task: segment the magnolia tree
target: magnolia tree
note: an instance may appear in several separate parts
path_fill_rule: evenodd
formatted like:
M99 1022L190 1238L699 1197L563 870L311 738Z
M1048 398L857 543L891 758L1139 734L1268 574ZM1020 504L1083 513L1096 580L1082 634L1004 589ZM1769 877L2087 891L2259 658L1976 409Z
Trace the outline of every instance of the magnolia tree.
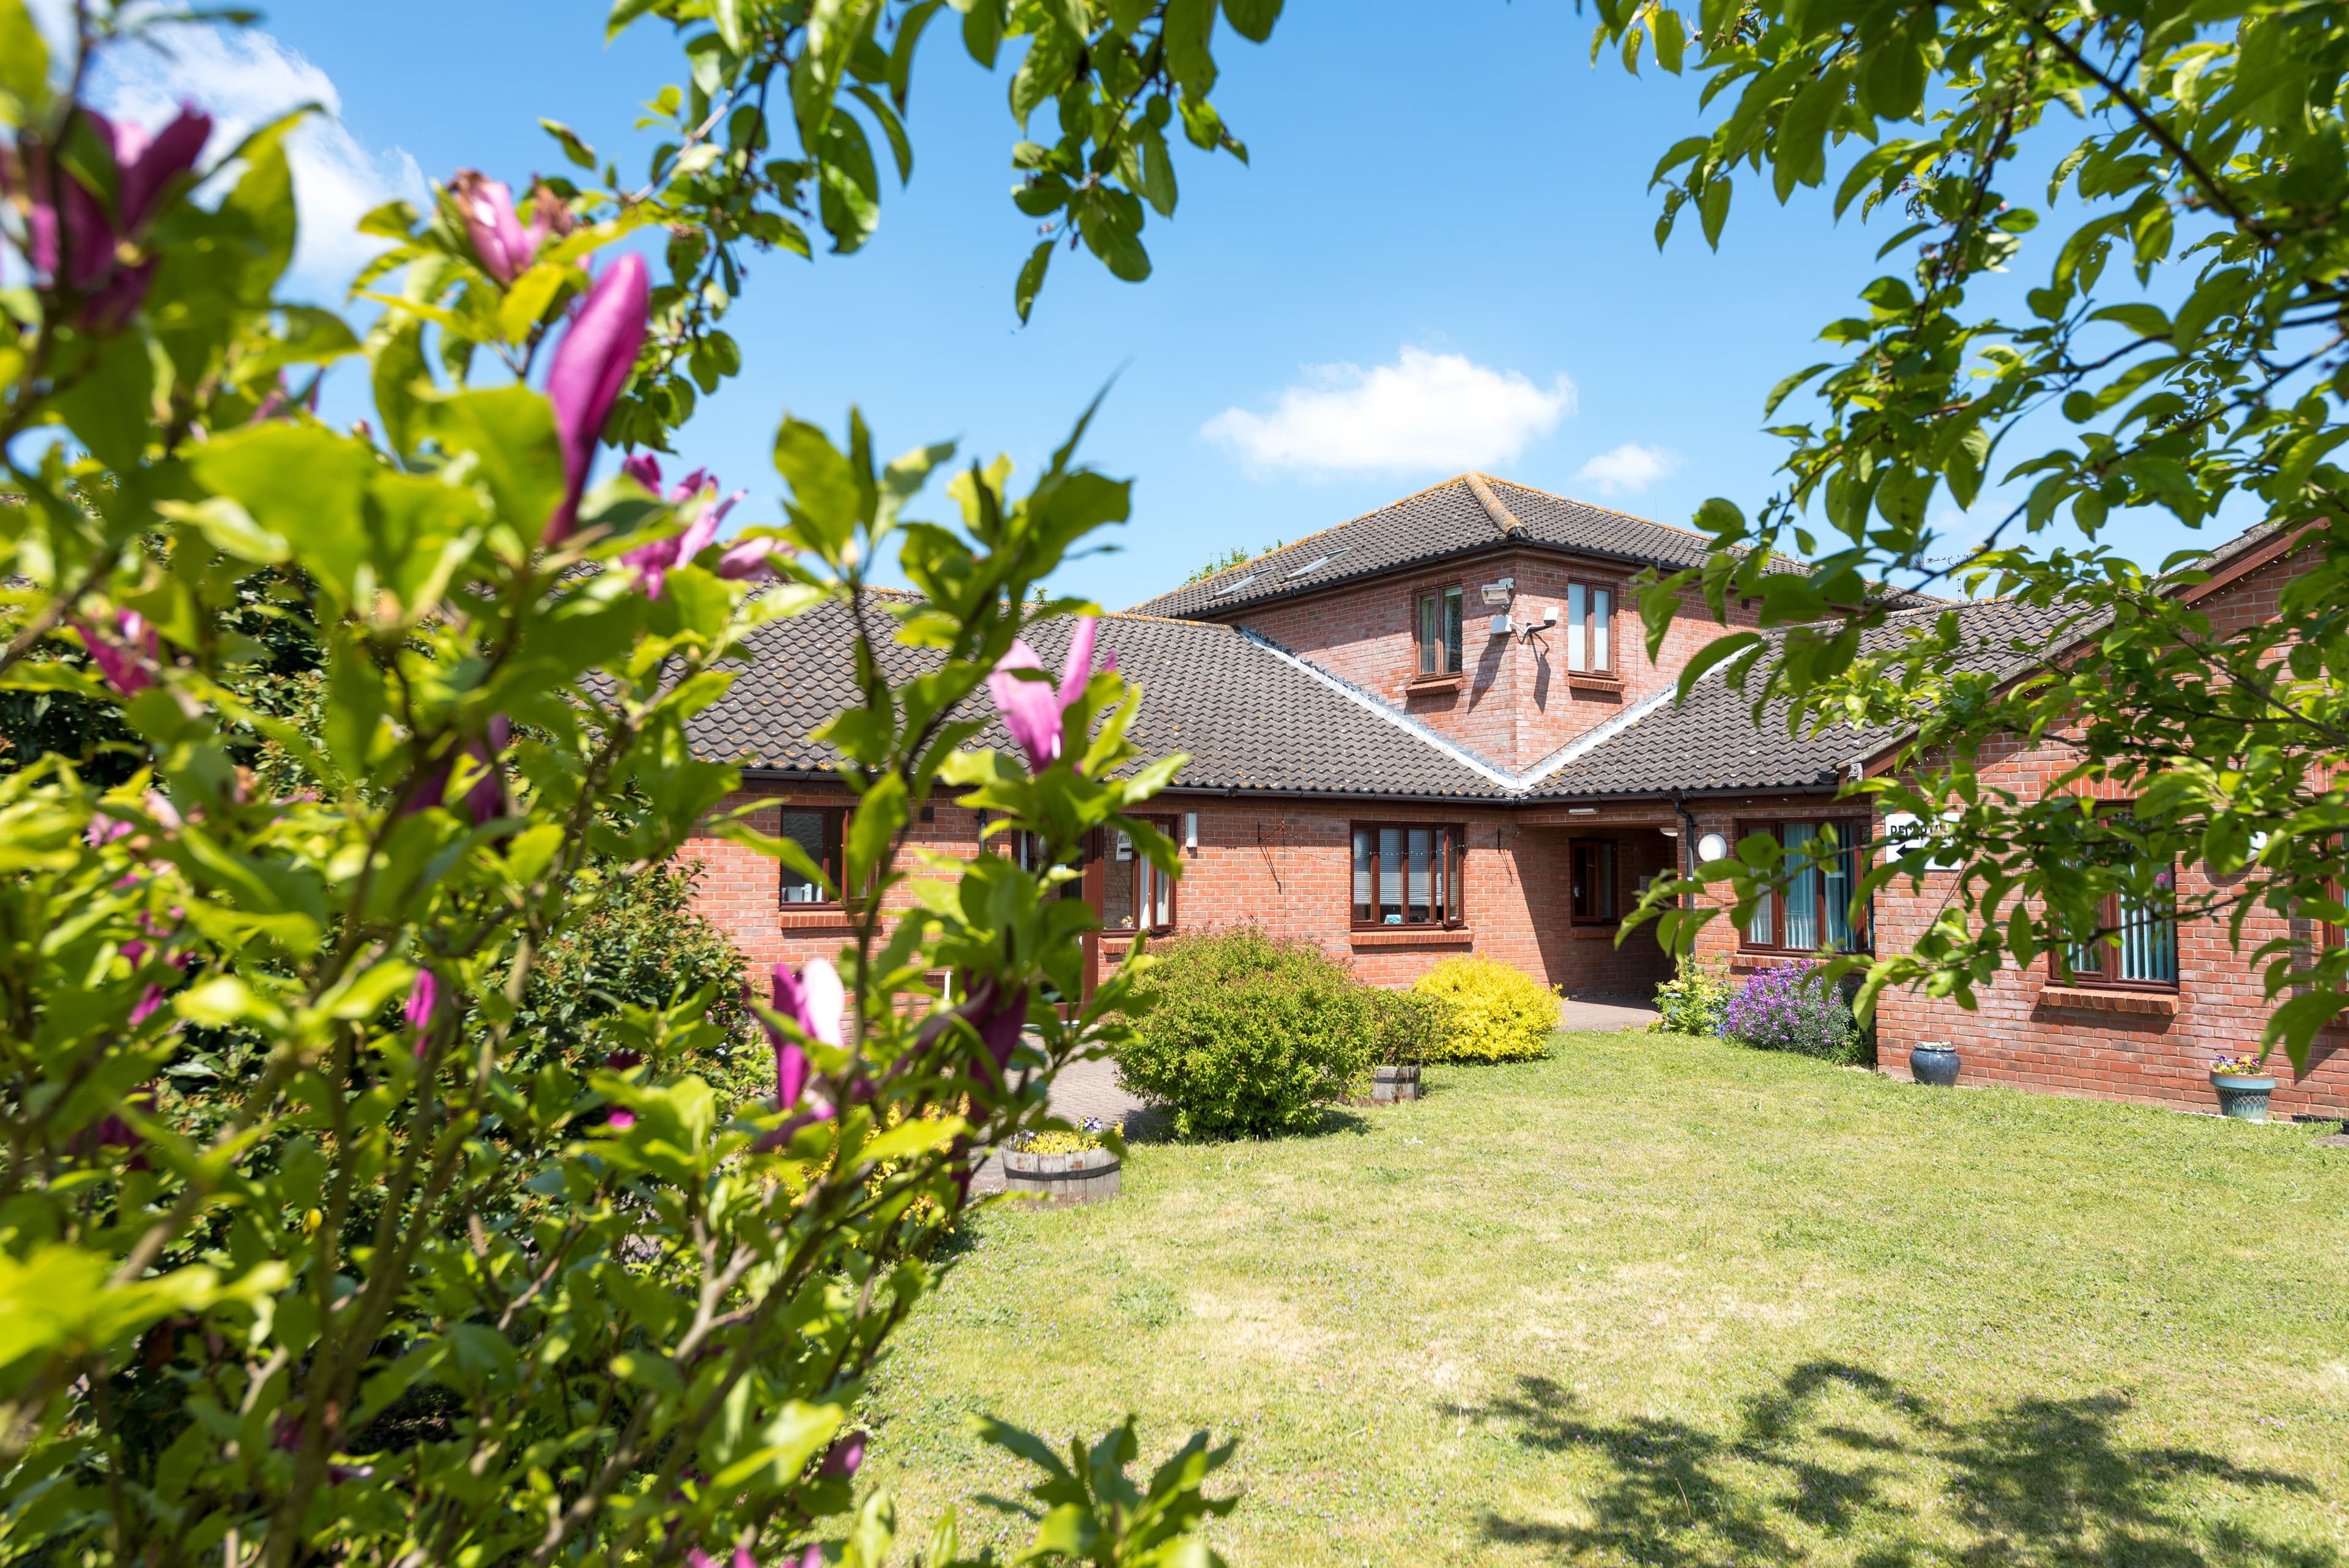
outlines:
M584 181L452 175L426 213L387 207L366 223L391 244L357 286L380 309L364 341L334 312L276 299L297 231L282 120L226 146L198 104L160 128L111 122L80 98L94 57L166 20L82 5L55 59L19 0L0 0L0 162L14 275L0 363L6 686L91 704L121 723L111 785L62 754L12 755L0 788L0 1541L11 1559L97 1563L880 1563L895 1532L885 1497L853 1508L861 1378L938 1275L937 1241L965 1210L974 1151L1043 1125L1052 1072L1120 1037L1131 969L1079 998L1083 904L1055 896L1072 870L908 858L906 824L942 790L1071 862L1087 834L1114 827L1173 875L1173 848L1134 816L1180 760L1139 766L1125 735L1139 693L1081 649L1053 684L1020 639L1030 622L1090 607L1032 592L1092 530L1126 516L1128 489L1076 463L1073 439L1022 493L1003 462L955 475L951 523L912 522L904 510L952 452L932 445L884 463L853 412L843 441L788 418L774 441L787 522L717 541L728 502L704 475L665 485L653 450L740 358L719 324L759 250L807 249L805 214L853 251L880 199L865 120L908 167L901 110L916 44L941 7L855 0L765 5L623 0L611 23L674 26L691 75L655 100L677 129L633 189L564 127L549 127ZM730 1105L691 1066L719 1031L694 1003L624 1012L625 1048L581 1073L516 1032L535 966L609 885L582 869L660 866L714 814L738 775L691 753L685 724L724 691L750 630L828 601L856 617L860 703L823 730L857 800L835 886L854 924L839 962L777 969L755 1009L775 1046L775 1096ZM1138 277L1143 205L1174 207L1166 125L1237 151L1211 107L1213 0L957 5L966 49L982 64L1023 35L1013 112L1052 107L1058 140L1018 144L1021 205L1049 221L1015 296L1021 314L1063 239ZM1143 1481L1133 1423L1064 1458L1009 1427L982 1434L1037 1463L1035 1562L1204 1563L1205 1480L1231 1452L1197 1436ZM312 644L324 684L314 713L285 717L233 605ZM373 421L337 431L313 413L319 375L356 358L371 378ZM736 815L717 828L821 881L824 870ZM988 684L1021 754L971 749ZM872 564L894 556L918 600L863 592ZM1224 0L1230 26L1260 39L1278 0ZM629 236L667 232L662 279ZM950 1518L922 1555L959 1559Z
M1721 234L1734 190L1788 197L1834 179L1833 212L1889 213L1906 265L1864 287L1856 313L1824 329L1830 355L1771 392L1768 413L1807 387L1812 417L1776 428L1789 442L1785 485L1751 517L1726 499L1701 509L1716 547L1704 566L1650 585L1642 604L1654 647L1685 589L1757 602L1765 631L1724 635L1687 667L1682 687L1720 668L1760 704L1783 697L1793 725L1912 725L1893 774L1852 792L1934 826L1932 839L1856 882L1855 899L1940 867L1959 868L1949 900L1910 950L1874 960L1862 1004L1886 984L1919 985L1966 1003L2003 968L2118 939L2110 910L2162 910L2214 923L2261 963L2275 1008L2264 1039L2304 1068L2313 1034L2349 1006L2349 951L2323 933L2342 928L2349 747L2349 521L2344 514L2349 244L2348 6L2257 1L1929 5L1705 2L1692 20L1661 0L1597 0L1599 49L1700 74L1713 126L1664 152L1660 244L1693 209L1708 242ZM2106 542L2123 522L2156 512L2195 528L2261 524L2298 543L2278 614L2243 625L2206 613L2188 590L2211 579L2204 550L2154 563ZM1956 657L1965 642L1955 614L1886 622L1898 589L2006 593L2044 611L2045 636L1999 654L2017 670L1997 680ZM1786 871L1779 848L1758 836L1702 874L1734 894L1739 919ZM2051 746L2065 763L2045 794L2001 785L1988 764L2017 744ZM1682 944L1713 910L1674 908L1692 882L1660 878L1641 908ZM2020 270L2039 254L1997 311L1973 298L1988 275ZM2200 861L2213 875L2183 893L2169 885L2172 865ZM2254 944L2243 923L2257 911L2295 924ZM2004 497L1957 539L1942 517ZM2063 520L2086 542L2052 548L2040 536ZM1805 571L1769 559L1786 542L1811 560Z

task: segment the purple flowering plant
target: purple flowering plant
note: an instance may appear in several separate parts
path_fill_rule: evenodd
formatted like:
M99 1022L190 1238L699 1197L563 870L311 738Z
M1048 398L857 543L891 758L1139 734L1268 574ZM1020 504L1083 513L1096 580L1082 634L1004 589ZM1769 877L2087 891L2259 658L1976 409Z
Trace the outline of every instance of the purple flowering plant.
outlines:
M1729 998L1719 1029L1723 1037L1757 1048L1787 1051L1838 1062L1857 1061L1865 1038L1837 984L1812 960L1800 960L1758 971Z

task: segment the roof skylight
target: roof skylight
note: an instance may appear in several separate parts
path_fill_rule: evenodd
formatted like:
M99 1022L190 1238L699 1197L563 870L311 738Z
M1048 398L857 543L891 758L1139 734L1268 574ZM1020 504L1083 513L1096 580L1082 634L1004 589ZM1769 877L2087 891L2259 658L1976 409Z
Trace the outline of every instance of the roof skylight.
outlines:
M1252 572L1247 575L1226 583L1218 586L1213 591L1213 597L1221 597L1231 593L1255 580L1261 573Z
M1321 568L1347 551L1351 546L1346 546L1318 557L1308 563L1288 572L1287 576L1293 578L1309 575Z

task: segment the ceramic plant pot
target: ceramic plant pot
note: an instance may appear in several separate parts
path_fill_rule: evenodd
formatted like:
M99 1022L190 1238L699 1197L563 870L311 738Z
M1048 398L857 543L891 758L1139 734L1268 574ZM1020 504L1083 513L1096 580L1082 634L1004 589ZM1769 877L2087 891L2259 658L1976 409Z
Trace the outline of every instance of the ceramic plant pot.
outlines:
M1952 1086L1957 1083L1960 1071L1960 1056L1954 1047L1946 1043L1925 1042L1917 1045L1910 1054L1909 1062L1913 1078L1917 1083L1937 1086Z
M1372 1071L1371 1098L1373 1103L1391 1103L1415 1100L1421 1096L1421 1067L1416 1064L1375 1066Z
M1061 1205L1100 1202L1118 1196L1121 1162L1109 1149L1092 1149L1070 1153L1046 1154L1008 1149L1002 1155L1007 1192L1026 1194L1049 1204Z
M2267 1120L2270 1097L2276 1085L2274 1077L2214 1073L2209 1076L2219 1096L2222 1116L2263 1124Z

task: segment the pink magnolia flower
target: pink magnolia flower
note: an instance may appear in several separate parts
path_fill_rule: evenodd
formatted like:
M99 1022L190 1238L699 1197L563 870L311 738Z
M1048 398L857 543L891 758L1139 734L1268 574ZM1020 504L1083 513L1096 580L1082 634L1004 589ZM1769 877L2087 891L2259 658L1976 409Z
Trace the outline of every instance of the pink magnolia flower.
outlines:
M721 522L745 493L740 491L721 503L716 500L717 482L698 468L685 477L667 499L678 507L698 500L698 510L683 532L622 555L621 561L636 569L648 597L658 599L663 594L667 571L691 561L715 539ZM658 460L650 453L637 453L626 460L622 470L658 498L662 493Z
M843 982L831 961L815 958L794 972L787 963L777 962L772 971L771 1006L797 1025L804 1036L836 1048L843 1044L843 1012L846 999ZM805 1091L812 1069L802 1043L770 1025L767 1030L776 1054L779 1108L786 1109L797 1104Z
M183 104L180 114L151 137L136 125L119 124L91 109L78 109L109 150L116 167L115 201L111 213L101 197L57 161L53 150L29 139L21 146L18 171L0 164L0 184L15 196L21 178L28 257L37 275L83 298L77 324L98 333L116 331L142 301L153 276L153 259L125 260L124 250L140 238L168 190L192 169L210 136L212 121L191 106Z
M688 1568L717 1568L716 1560L698 1547L688 1550L686 1559ZM736 1546L731 1558L733 1568L758 1568L755 1559L747 1547ZM812 1561L818 1563L822 1563L821 1549L820 1545L810 1549L816 1554Z
M774 576L774 561L780 557L787 557L792 552L781 541L771 537L740 541L722 554L717 567L717 575L723 579L763 581Z
M483 737L467 742L449 752L439 763L419 780L401 813L407 815L442 804L459 756L469 754L484 764L484 775L468 790L462 805L477 826L507 814L508 802L500 757L511 741L511 722L502 713L489 719Z
M1097 627L1095 617L1078 618L1057 689L1044 682L1020 679L1014 671L1042 669L1038 654L1023 639L1016 640L988 677L988 688L1008 732L1025 753L1032 773L1041 773L1062 755L1066 709L1081 696L1092 672ZM1102 668L1114 670L1117 661L1113 650Z
M863 1463L867 1444L867 1435L861 1431L851 1431L839 1438L831 1446L818 1470L822 1476L835 1478L853 1478Z
M616 1131L625 1131L634 1127L636 1119L633 1112L624 1109L614 1109L607 1115L605 1125Z
M429 968L419 969L404 1008L404 1021L417 1037L414 1049L419 1058L427 1053L426 1036L435 1015L439 990L437 977Z
M602 429L631 375L647 330L649 287L647 268L640 256L622 256L590 289L575 308L570 325L554 356L546 388L554 406L566 477L566 495L543 530L544 542L556 545L571 534Z
M154 683L150 670L160 654L160 638L151 626L136 611L122 609L116 613L116 627L119 640L107 637L80 617L72 621L90 656L106 682L125 698L132 697Z
M533 200L533 216L526 227L517 213L510 187L471 169L462 169L451 180L450 189L475 253L485 269L502 284L510 285L532 265L553 228L552 198L542 192Z
M102 813L94 813L85 831L85 842L93 848L100 847L127 836L135 831L132 824L112 818Z

